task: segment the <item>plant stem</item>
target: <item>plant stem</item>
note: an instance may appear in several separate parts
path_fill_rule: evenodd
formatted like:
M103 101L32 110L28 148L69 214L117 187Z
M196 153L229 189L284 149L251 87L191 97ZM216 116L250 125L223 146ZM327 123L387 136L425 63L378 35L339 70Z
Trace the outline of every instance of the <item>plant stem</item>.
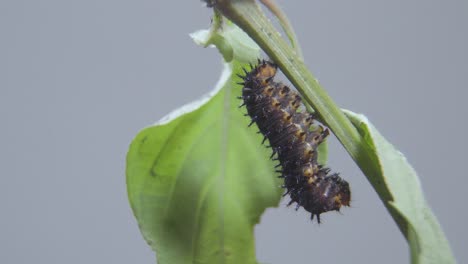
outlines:
M280 24L287 36L292 46L295 50L299 58L303 59L302 51L296 35L294 30L289 20L284 12L279 7L274 0L260 0L261 3L270 10L270 12L274 14L280 23Z

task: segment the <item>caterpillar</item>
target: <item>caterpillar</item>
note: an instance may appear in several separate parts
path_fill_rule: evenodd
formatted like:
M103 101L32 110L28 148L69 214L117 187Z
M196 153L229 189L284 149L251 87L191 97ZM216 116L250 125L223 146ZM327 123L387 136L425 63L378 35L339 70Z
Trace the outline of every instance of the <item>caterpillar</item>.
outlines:
M330 169L317 163L318 154L317 148L329 134L329 130L322 125L312 126L316 119L314 114L307 112L300 96L297 92L280 82L273 81L279 67L275 63L265 60L258 60L257 66L250 65L250 71L244 68L244 75L237 75L243 80L239 84L243 86L242 94L239 98L243 100L242 106L246 106L247 114L251 119L249 127L255 123L264 137L262 145L267 139L273 151L271 158L280 162L276 167L284 180L283 186L286 190L283 196L289 195L291 199L288 206L296 202L296 211L302 206L305 210L311 213L311 221L315 215L320 224L320 214L330 211L339 211L341 207L350 205L351 194L349 184L336 173L330 173Z

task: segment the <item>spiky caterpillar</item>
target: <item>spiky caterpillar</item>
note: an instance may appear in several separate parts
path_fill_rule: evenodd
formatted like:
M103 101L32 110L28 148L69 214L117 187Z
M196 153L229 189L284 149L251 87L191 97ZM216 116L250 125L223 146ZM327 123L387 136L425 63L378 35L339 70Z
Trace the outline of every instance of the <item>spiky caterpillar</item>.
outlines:
M242 97L247 111L252 120L251 124L256 123L260 131L265 137L262 144L267 138L273 151L272 158L276 155L279 162L277 167L281 167L281 176L284 180L285 195L290 194L291 200L288 205L297 203L296 210L301 206L311 214L311 220L315 215L320 224L320 213L334 210L339 211L342 206L349 206L351 195L348 183L336 173L329 174L330 170L318 164L317 159L317 148L329 134L329 130L320 125L312 126L315 119L314 115L306 111L299 94L280 82L275 82L273 79L277 71L277 65L269 61L259 60L257 65L249 71L244 69L245 76L240 76L243 80Z

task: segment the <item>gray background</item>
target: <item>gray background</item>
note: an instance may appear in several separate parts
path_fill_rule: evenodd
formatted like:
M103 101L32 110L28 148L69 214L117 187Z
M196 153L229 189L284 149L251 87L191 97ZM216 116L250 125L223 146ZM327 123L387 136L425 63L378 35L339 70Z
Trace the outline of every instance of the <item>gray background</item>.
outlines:
M0 5L0 211L0 263L154 263L154 255L142 239L127 201L124 177L125 157L128 145L139 129L154 122L171 110L198 97L212 88L221 70L220 57L214 49L203 49L193 44L187 34L195 30L209 27L211 12L198 1L46 0L1 0ZM278 1L290 17L300 39L307 64L339 105L366 114L385 136L405 154L419 173L426 194L448 237L460 264L468 262L467 242L466 175L467 126L466 121L466 78L468 74L468 1L403 0L383 1L374 0ZM270 263L407 263L409 254L405 241L366 180L333 137L330 152L330 165L350 181L353 192L353 208L343 210L343 214L330 213L323 216L324 224L311 223L304 211L296 212L283 206L267 211L256 229L258 260Z

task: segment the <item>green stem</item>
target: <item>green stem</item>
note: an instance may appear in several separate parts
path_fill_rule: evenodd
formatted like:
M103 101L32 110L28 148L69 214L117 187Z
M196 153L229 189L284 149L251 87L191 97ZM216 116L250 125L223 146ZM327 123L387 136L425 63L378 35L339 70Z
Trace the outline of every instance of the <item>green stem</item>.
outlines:
M274 0L260 0L261 3L270 10L270 12L274 14L278 20L280 24L287 36L292 46L295 50L299 58L303 59L302 51L296 35L294 30L289 20L286 15L282 10L276 3Z
M267 55L277 63L282 71L293 84L301 94L306 102L312 106L319 115L321 121L330 128L338 139L368 178L372 185L376 184L375 176L379 173L378 162L363 146L364 141L357 130L320 85L315 77L310 73L302 60L280 35L265 16L257 4L252 0L218 0L215 8L225 16L236 24L241 28L264 50ZM384 192L379 192L380 198L385 202L393 200L389 191L385 190Z

